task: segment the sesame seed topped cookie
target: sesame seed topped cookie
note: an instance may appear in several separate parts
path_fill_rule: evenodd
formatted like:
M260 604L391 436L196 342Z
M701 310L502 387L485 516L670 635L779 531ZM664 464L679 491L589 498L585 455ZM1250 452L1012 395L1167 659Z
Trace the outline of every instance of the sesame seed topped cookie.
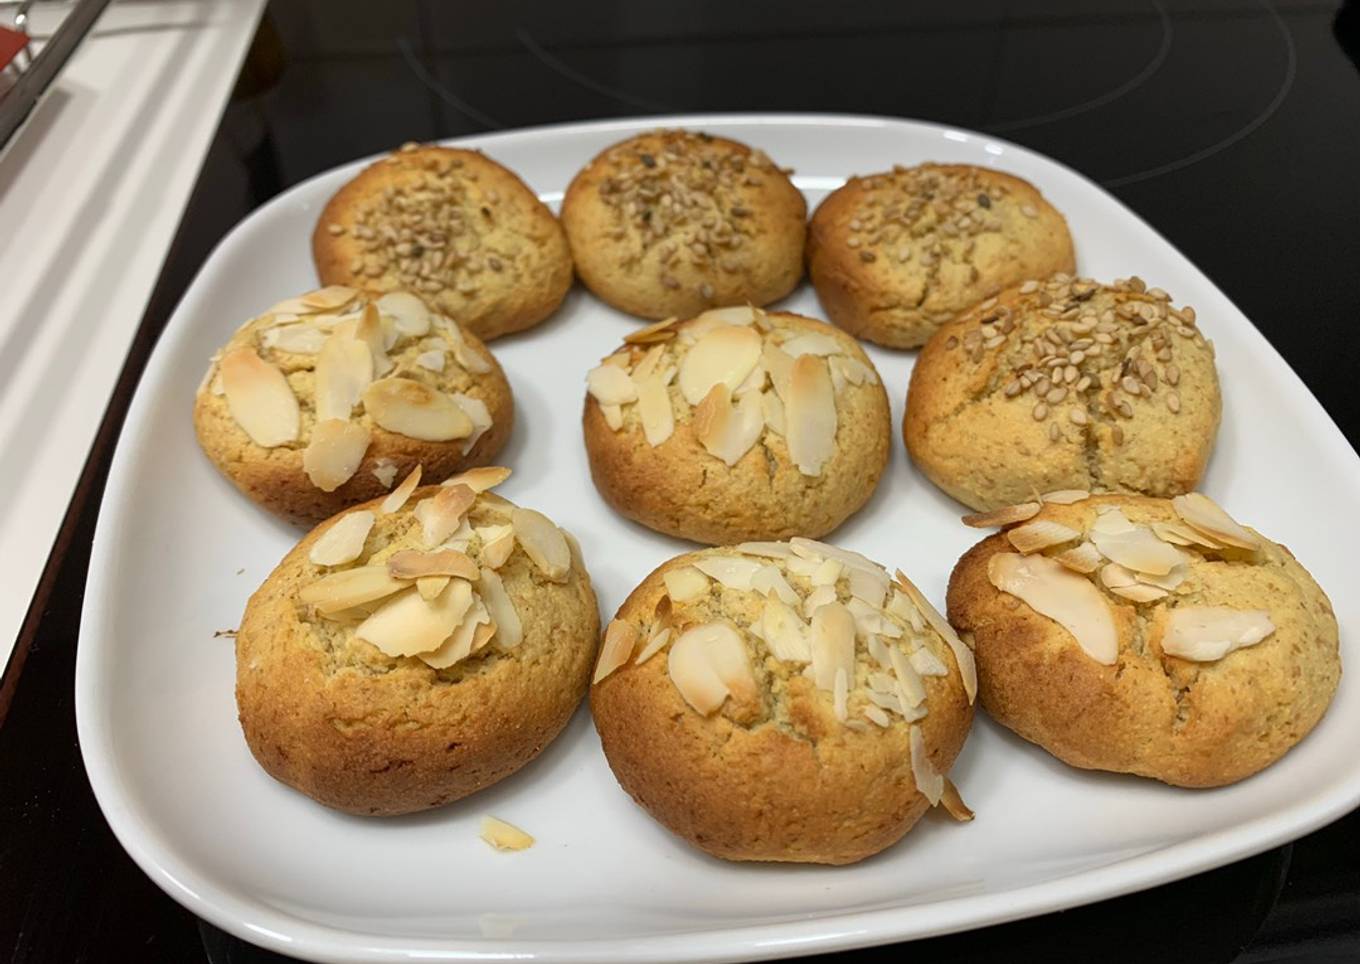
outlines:
M554 313L572 284L572 263L565 236L554 215L517 175L476 150L409 144L366 168L333 196L319 216L311 244L321 283L347 285L380 293L397 290L412 291L485 341L535 325Z
M744 304L765 305L789 293L802 276L806 207L802 194L764 153L737 142L701 133L670 130L645 133L610 147L591 161L573 180L563 201L562 216L580 278L594 294L618 309L643 318L689 317L711 307Z
M1327 596L1286 548L1239 524L1207 497L1193 492L1170 500L1066 491L964 520L971 525L1006 527L967 551L954 569L948 592L949 621L975 645L982 703L994 719L1073 766L1137 774L1182 787L1212 787L1239 781L1278 760L1319 722L1334 695L1341 671L1336 620Z
M1166 292L1133 278L1109 284L1059 274L1045 281L1029 280L980 304L939 331L923 349L912 372L904 424L904 438L914 462L939 487L973 509L1024 501L1040 491L1071 488L1171 496L1192 490L1204 472L1220 424L1221 398L1212 345L1197 328L1194 309L1174 306Z
M664 533L712 544L800 535L818 537L835 528L868 501L887 465L892 417L878 373L855 339L835 327L799 315L736 307L712 310L692 320L659 323L629 335L622 347L589 373L583 426L592 475L602 496L623 515Z
M195 398L194 421L198 442L217 468L250 499L297 524L313 524L352 504L379 496L417 467L422 468L428 481L438 481L459 470L488 463L506 443L514 420L511 389L497 361L480 340L409 293L394 292L375 298L344 286L332 286L281 302L241 327L215 356Z
M609 764L623 788L660 823L698 848L724 859L845 864L866 858L898 841L932 805L941 803L960 820L972 817L946 776L969 732L977 683L971 651L902 573L894 580L882 567L857 553L797 537L787 542L750 543L689 553L664 563L632 592L606 630L591 690L591 709Z
M811 220L808 242L808 270L829 319L859 337L893 348L920 347L938 327L973 305L1022 280L1074 269L1073 245L1064 218L1027 181L999 171L963 165L925 164L852 179L821 202Z

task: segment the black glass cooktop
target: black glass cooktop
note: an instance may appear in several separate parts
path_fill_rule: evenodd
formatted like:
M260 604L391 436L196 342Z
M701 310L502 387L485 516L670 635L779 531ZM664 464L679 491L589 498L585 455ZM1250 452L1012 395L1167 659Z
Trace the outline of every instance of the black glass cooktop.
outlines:
M170 311L211 247L236 221L280 190L328 167L408 141L591 118L713 111L836 111L920 118L988 131L1049 154L1104 184L1198 264L1261 328L1356 444L1360 427L1351 399L1360 350L1360 72L1360 11L1355 4L1301 0L1046 0L1015 2L650 2L630 0L480 4L409 0L280 0L270 5L208 159L0 690L0 956L25 964L72 961L258 962L279 960L200 922L158 891L118 847L92 800L75 741L71 679L88 548L114 438L148 351ZM1360 820L1354 814L1301 840L1213 872L1097 905L963 934L843 956L927 961L1360 961Z

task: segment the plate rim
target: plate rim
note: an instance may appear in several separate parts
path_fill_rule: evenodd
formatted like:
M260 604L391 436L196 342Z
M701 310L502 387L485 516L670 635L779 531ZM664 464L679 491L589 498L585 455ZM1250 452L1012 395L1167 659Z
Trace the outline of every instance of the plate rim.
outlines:
M1150 888L1242 859L1300 837L1360 805L1360 767L1326 790L1281 809L1189 841L1163 846L1112 863L993 893L949 898L917 905L831 913L794 921L718 926L653 935L584 940L460 938L456 948L432 939L369 935L308 921L249 896L244 898L208 881L132 809L100 710L97 683L103 676L107 648L94 641L109 635L104 619L112 604L106 573L112 570L131 491L124 480L132 444L124 444L151 396L142 387L157 379L177 344L190 330L177 320L207 267L255 220L307 191L314 181L373 162L382 152L336 165L296 183L247 215L212 248L162 332L137 385L113 455L93 538L77 648L74 686L78 744L95 799L120 845L157 886L189 911L240 938L278 952L310 960L351 962L428 960L477 961L513 958L572 962L630 960L651 962L752 960L825 952L913 940L1018 920ZM1357 470L1360 460L1329 413L1279 352L1209 276L1158 231L1096 181L1050 156L1000 137L956 125L916 119L863 114L804 112L722 112L640 116L549 124L442 139L439 144L493 149L500 142L561 134L619 132L620 136L656 127L780 126L900 129L962 142L982 141L1057 168L1117 206L1187 264L1234 310L1244 324L1233 322L1254 352L1268 351L1288 376L1283 383L1315 408L1331 431L1317 439Z

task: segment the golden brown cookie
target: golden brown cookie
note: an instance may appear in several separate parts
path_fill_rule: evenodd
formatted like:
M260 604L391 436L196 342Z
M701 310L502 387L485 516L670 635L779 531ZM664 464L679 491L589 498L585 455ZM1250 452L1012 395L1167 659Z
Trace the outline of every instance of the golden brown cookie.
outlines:
M1136 774L1183 787L1214 787L1241 780L1278 760L1318 723L1334 695L1341 671L1336 620L1326 595L1286 548L1238 524L1207 498L1195 492L1172 500L1071 492L1054 494L1061 502L1028 503L965 521L1008 526L966 552L953 572L948 592L949 620L976 648L982 704L994 719L1073 766Z
M589 374L583 425L592 475L600 494L620 513L660 532L713 544L799 535L818 537L832 530L867 502L887 464L892 418L878 374L856 341L839 329L802 316L742 307L713 310L689 321L660 323L630 335L623 346Z
M844 864L861 860L895 843L937 802L961 820L972 816L946 777L970 729L976 682L971 654L938 613L900 573L895 583L883 568L858 554L797 537L789 542L748 544L688 553L661 565L632 592L606 630L591 690L591 709L609 764L622 787L660 823L698 848L723 859Z
M569 290L573 277L571 257L562 228L552 213L517 175L478 151L410 144L366 168L338 191L321 212L312 239L313 256L321 283L347 285L379 293L410 290L486 341L533 326L553 314Z
M1070 488L1170 496L1192 490L1204 472L1220 423L1221 399L1212 346L1197 329L1193 308L1174 308L1167 293L1133 278L1110 285L1058 275L1044 283L1029 281L981 304L939 331L921 353L912 372L903 430L908 451L918 467L945 492L973 508L988 508L1026 500L1043 491Z
M1022 280L1075 270L1072 240L1062 215L1028 182L1003 172L964 165L924 164L913 168L896 167L890 172L854 178L823 200L812 217L808 239L808 271L829 319L859 337L896 349L922 346L937 329L973 305Z
M416 467L423 467L426 481L437 482L462 469L490 462L504 446L513 424L513 399L502 369L481 341L410 294L395 291L374 300L350 288L334 286L286 300L242 326L215 356L195 398L194 423L200 445L219 470L251 500L297 524L314 524L347 506L379 496Z
M562 204L562 218L581 280L594 294L618 309L644 318L689 317L714 306L770 303L788 294L802 277L806 205L803 195L764 153L737 142L701 133L672 130L644 133L610 147L590 162L571 182Z
M509 475L508 470L481 467L445 486L399 487L389 498L360 505L319 525L288 554L249 601L236 642L238 707L243 733L257 761L271 776L330 807L361 815L396 815L443 805L500 781L536 756L565 726L585 692L600 629L596 600L574 540L545 517L482 490Z

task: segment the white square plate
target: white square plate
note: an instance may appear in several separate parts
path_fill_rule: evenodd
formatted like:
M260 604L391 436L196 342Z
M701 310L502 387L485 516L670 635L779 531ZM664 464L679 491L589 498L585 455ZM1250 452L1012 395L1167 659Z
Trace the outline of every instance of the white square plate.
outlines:
M1237 786L1185 792L1148 781L1072 770L980 717L953 775L979 817L965 826L931 815L890 851L844 868L727 864L708 858L669 835L631 802L613 780L584 707L559 739L519 774L472 798L419 816L362 820L329 811L267 777L249 755L236 721L232 643L213 631L236 627L249 594L299 536L240 497L197 450L190 419L193 395L211 354L243 320L314 283L308 240L317 211L362 160L302 183L249 216L216 249L171 319L139 386L116 453L94 544L76 678L79 736L94 791L121 844L157 883L189 909L249 941L317 961L467 960L507 956L559 961L733 960L785 956L940 934L1080 904L1185 876L1279 844L1336 818L1360 802L1360 707L1348 676L1321 726L1279 764ZM1355 659L1360 596L1346 592L1360 535L1360 461L1310 393L1238 309L1162 237L1093 183L1051 160L988 136L929 124L857 117L724 115L569 125L468 138L556 203L576 170L607 144L663 124L716 131L764 149L795 173L812 206L849 175L932 159L1001 167L1033 182L1070 219L1081 273L1104 279L1136 273L1197 309L1201 327L1217 346L1225 399L1223 424L1204 489L1241 519L1289 545L1334 597L1348 664ZM614 517L591 486L579 429L584 373L637 325L577 288L554 318L533 331L493 343L516 393L518 423L502 461L516 470L502 492L546 513L579 536L607 619L642 575L686 546ZM961 509L913 470L899 444L875 497L831 539L909 573L938 604L954 561L979 535L958 523ZM495 853L477 838L479 818L490 812L527 828L539 843L518 855ZM869 347L900 417L913 355ZM820 316L815 294L805 284L780 306Z

